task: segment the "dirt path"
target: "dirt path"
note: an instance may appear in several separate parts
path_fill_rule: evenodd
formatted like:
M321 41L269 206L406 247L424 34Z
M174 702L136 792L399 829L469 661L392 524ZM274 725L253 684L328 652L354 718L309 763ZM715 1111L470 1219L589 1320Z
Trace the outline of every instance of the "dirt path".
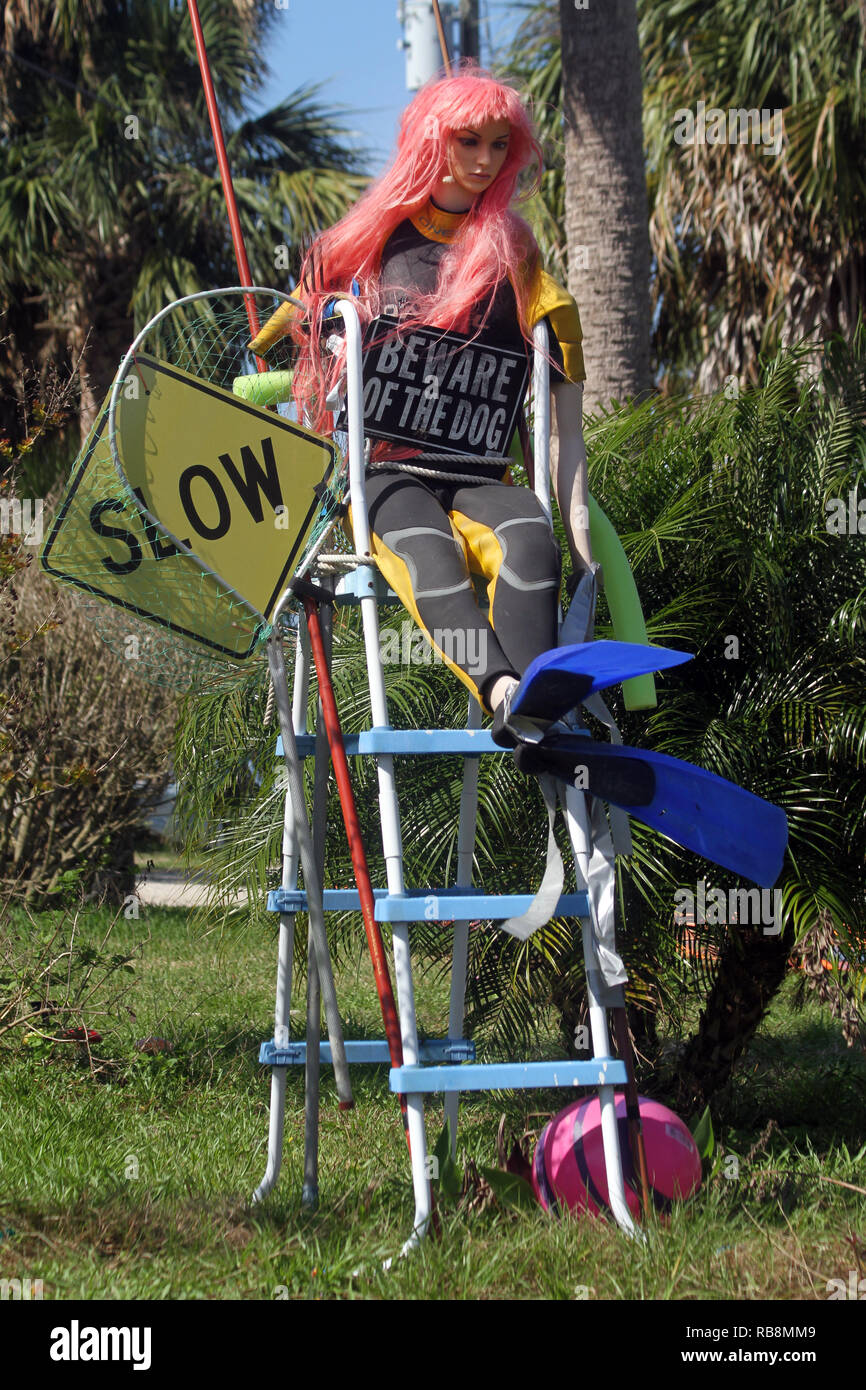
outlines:
M206 883L186 878L181 872L155 870L139 880L136 886L136 894L142 904L164 907L196 908L205 904L214 896L212 887ZM248 893L244 889L235 896L235 903L243 906L248 900Z

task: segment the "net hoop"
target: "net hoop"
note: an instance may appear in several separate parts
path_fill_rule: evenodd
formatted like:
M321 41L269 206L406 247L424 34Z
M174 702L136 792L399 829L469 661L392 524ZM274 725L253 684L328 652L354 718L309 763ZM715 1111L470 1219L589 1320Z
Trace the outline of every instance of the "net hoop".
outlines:
M233 295L266 295L302 309L304 305L287 293L270 287L256 286L231 286L196 292L173 301L161 309L137 334L121 361L113 384L108 413L108 435L112 461L127 504L149 520L182 553L190 557L203 572L211 576L240 604L255 618L268 626L272 625L258 609L219 574L200 559L194 550L173 533L154 513L144 506L134 491L123 469L117 446L116 429L117 408L121 389L127 378L128 371L147 335L167 316L178 309L194 302ZM284 605L285 594L276 606L273 617L275 621Z

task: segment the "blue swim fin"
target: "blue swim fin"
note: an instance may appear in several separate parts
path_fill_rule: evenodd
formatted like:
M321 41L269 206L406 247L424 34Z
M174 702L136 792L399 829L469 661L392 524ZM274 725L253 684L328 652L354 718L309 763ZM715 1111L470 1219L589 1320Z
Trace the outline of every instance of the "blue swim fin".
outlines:
M516 763L524 772L548 772L616 805L681 846L761 886L772 887L781 870L788 837L788 824L784 811L727 780L680 759L642 749L603 744L578 734L561 734L539 744L520 746L515 752Z
M571 646L558 647L541 654L528 667L510 701L510 715L554 721L569 711L586 696L636 676L669 668L691 660L691 655L667 648L608 640L596 640Z

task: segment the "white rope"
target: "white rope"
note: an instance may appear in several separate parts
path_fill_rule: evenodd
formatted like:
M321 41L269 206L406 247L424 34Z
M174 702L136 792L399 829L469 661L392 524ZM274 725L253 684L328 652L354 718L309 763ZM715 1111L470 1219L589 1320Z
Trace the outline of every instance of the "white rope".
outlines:
M502 481L483 474L466 475L442 470L424 467L412 462L400 460L381 460L366 464L369 469L391 470L395 469L439 480L463 482L476 484L482 482L494 485L502 485ZM468 455L464 456L447 454L424 454L417 457L427 462L435 462L441 460L445 462L472 462L505 467L514 461L510 458L484 458Z
M263 720L264 727L269 727L272 721L275 699L275 691L272 678L269 672L269 677L268 692Z
M467 462L491 466L500 465L504 466L513 462L510 456L503 456L463 455L448 453L425 452L415 456L420 462ZM405 461L397 460L398 464ZM411 459L404 462L411 463Z
M362 564L367 565L376 563L376 558L371 555L366 555L344 552L334 552L332 553L320 553L316 560L316 568L325 572L334 571L341 569L352 569Z

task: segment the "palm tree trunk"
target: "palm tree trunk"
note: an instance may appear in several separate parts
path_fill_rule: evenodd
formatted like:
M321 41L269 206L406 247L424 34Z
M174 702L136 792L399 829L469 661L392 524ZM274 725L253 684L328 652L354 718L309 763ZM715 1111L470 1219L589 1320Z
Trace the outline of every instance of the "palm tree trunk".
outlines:
M715 980L700 1018L698 1032L690 1041L678 1063L678 1106L688 1112L707 1102L726 1084L784 980L794 937L789 926L779 936L766 936L754 929L741 930L732 924L728 929Z
M83 444L89 434L121 360L134 335L134 322L127 308L132 295L132 279L122 257L105 251L99 256L95 251L89 264L79 263L79 273L68 292L63 315L72 326L67 333L67 344L72 361L77 364L80 387L80 437Z
M645 392L651 387L650 350L651 319L649 217L642 135L642 89L636 0L607 0L578 9L574 0L560 0L565 134L565 226L568 246L569 288L577 300L582 320L587 378L584 403L587 410Z

